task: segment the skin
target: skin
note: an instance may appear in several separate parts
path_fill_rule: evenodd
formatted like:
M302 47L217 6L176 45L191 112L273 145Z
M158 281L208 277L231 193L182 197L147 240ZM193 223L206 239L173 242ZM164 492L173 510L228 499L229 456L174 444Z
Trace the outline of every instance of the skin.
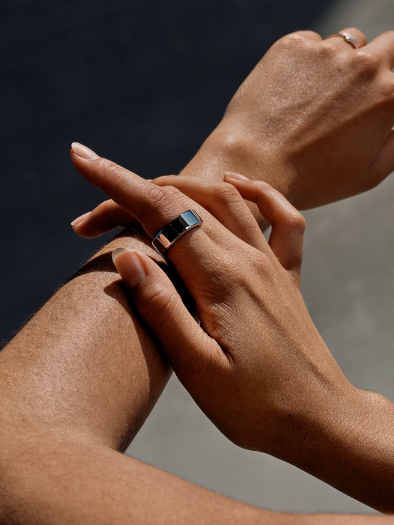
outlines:
M391 70L394 66L394 32L383 33L368 44L362 32L355 28L346 28L363 46L357 50L338 36L324 41L317 33L309 31L293 33L278 40L266 54L240 87L231 101L221 122L181 174L211 182L222 180L226 171L242 173L252 179L266 181L285 196L298 209L307 209L337 201L371 189L376 186L394 170L394 74ZM75 230L79 235L89 237L99 235L89 227L89 217L85 217ZM262 226L267 226L255 206L251 208ZM109 208L109 214L113 215L114 204L103 203L103 208ZM125 221L117 221L117 225L129 223Z
M0 354L0 395L2 402L0 421L0 523L160 523L218 523L222 522L279 523L284 522L359 523L386 520L391 518L284 515L252 508L211 493L121 455L145 419L168 380L170 367L146 330L134 315L110 259L110 252L120 246L137 249L159 261L144 232L127 235L109 244L51 299ZM377 46L366 54L353 49L341 39L332 39L328 45L312 33L300 33L281 40L259 64L235 96L222 122L207 140L182 174L210 182L223 180L224 171L242 172L252 178L268 180L299 206L308 207L354 194L374 185L388 174L393 164L387 120L393 121L390 65L393 34L381 36ZM332 138L338 132L348 144L341 166L348 178L341 178L345 191L329 182L339 159L328 156L329 166L320 166L312 151L316 143L328 150L336 145ZM274 96L275 85L282 85L289 67L297 66L299 75L306 83L297 85L293 98L304 96L302 112L283 92L275 107L264 90L271 87L270 96ZM325 65L333 73L341 65L342 97L337 90L331 99L325 81L328 72L320 66L322 53L326 57ZM320 119L319 101L325 94L324 110L341 108L341 119L335 123ZM364 164L358 176L350 169L358 157L362 145ZM377 140L365 139L361 130L372 127L376 130ZM358 114L351 96L361 81L364 87L358 93ZM349 117L342 133L340 122L347 113ZM282 130L284 116L293 125ZM309 121L304 107L311 101ZM352 139L355 133L362 144ZM307 62L301 51L309 54ZM75 229L83 228L83 220ZM359 39L357 31L349 30ZM371 75L371 60L375 65Z
M244 209L245 234L238 237L210 215L207 211L172 186L159 187L104 159L85 160L74 157L74 164L88 181L103 190L140 223L151 237L187 209L195 209L204 221L201 228L190 231L170 248L168 256L196 303L201 326L190 315L171 282L149 258L136 252L116 252L116 266L123 279L133 290L133 304L164 348L179 379L213 423L238 446L271 454L311 473L346 493L383 512L393 512L394 450L392 439L394 424L394 405L383 396L359 390L348 382L316 330L304 304L299 286L304 219L281 195L265 183L248 181L235 174L226 177L233 187L222 184L222 193L228 192L226 218L235 202ZM255 202L273 227L268 246L242 198Z

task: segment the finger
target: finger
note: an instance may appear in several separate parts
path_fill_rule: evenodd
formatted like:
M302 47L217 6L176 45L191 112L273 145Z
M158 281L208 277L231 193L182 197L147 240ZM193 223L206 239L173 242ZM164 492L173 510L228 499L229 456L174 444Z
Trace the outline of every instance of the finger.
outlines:
M261 251L267 244L253 215L238 191L231 185L223 182L217 183L175 176L164 176L151 181L160 186L173 186L205 208L210 213L230 231L245 242ZM71 223L75 233L83 237L93 238L110 231L119 226L130 226L137 222L133 216L113 201L109 200L102 203L91 212L83 215Z
M237 190L233 185L222 182L214 183L216 182L193 179L185 177L173 176L164 176L156 179L152 182L160 186L172 186L177 188L183 193L197 202L236 236L257 249L261 250L266 246L266 242L259 226L251 211Z
M131 214L112 200L107 200L102 203L92 211L77 218L71 224L75 233L81 237L90 238L95 238L120 226L128 226L137 224L138 222Z
M374 170L376 174L376 178L374 186L378 184L386 177L394 171L394 131L391 131L385 142L383 147L377 160L374 167Z
M367 40L363 32L356 28L350 27L351 28L346 28L340 31L342 33L347 33L356 39L360 45L360 47L364 47L367 43ZM353 46L342 37L340 36L330 36L325 39L331 41L331 42L344 49L344 45L350 49L354 49Z
M309 30L301 30L283 37L281 38L285 39L292 36L292 35L296 35L303 38L303 39L311 41L321 41L322 37L317 33L313 31Z
M137 252L120 248L113 252L114 263L124 283L128 288L136 309L162 346L169 358L179 378L184 381L189 375L192 379L198 370L206 370L208 362L211 366L215 363L226 363L227 358L216 341L206 334L193 318L184 305L172 282L162 270L147 256Z
M231 247L230 257L234 257L236 252L244 250L245 244L233 235L217 221L202 207L198 205L174 187L160 187L117 165L92 153L95 157L86 158L85 150L80 151L78 145L73 146L71 156L73 163L80 173L92 184L103 191L119 205L135 217L149 235L153 238L166 226L185 211L195 209L203 219L201 227L192 229L177 240L166 253L192 294L213 270L224 271L224 267L220 264L223 257L223 252ZM76 151L85 157L78 157Z
M194 203L175 188L161 188L106 159L98 157L94 158L81 157L76 153L85 154L79 150L79 145L73 145L71 152L71 159L78 171L93 185L107 194L114 201L139 221L150 236L154 237L163 227L190 207Z
M242 197L257 204L260 211L272 226L272 230L269 241L272 251L284 268L299 279L303 252L303 239L305 227L305 218L288 202L286 198L268 184L264 182L256 181L248 181L235 178L233 173L225 176L225 180L234 185L240 193Z
M365 48L377 56L382 60L382 65L384 65L391 70L394 66L394 31L389 31L383 33L370 42Z

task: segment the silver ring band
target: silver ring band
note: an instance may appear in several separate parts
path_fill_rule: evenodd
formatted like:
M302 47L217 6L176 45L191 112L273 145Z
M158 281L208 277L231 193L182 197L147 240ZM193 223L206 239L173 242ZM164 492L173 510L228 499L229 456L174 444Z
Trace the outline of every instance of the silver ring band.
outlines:
M193 210L188 210L180 215L163 228L154 238L152 242L153 247L163 256L175 242L188 231L193 228L201 226L203 219Z
M330 35L325 40L336 37L340 37L342 38L354 48L357 49L363 46L362 45L355 37L354 37L349 33L340 31L338 33Z

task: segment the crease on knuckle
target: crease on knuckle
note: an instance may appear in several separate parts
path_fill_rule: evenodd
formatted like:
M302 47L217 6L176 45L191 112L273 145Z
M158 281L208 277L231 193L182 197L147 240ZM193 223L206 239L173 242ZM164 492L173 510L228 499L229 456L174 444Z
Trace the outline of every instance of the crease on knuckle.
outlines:
M166 287L157 284L153 288L149 290L149 294L146 294L142 303L138 309L141 316L147 323L158 327L162 325L171 317L172 317L176 308L176 293L169 291Z
M355 56L358 60L359 74L361 78L369 79L376 76L379 71L381 66L380 59L374 54L370 52L363 47Z
M305 37L301 32L293 32L281 38L275 45L284 49L290 49L301 46L305 45L306 42Z
M182 193L178 190L172 186L161 187L153 184L148 186L147 192L147 196L150 203L152 207L159 211L168 206L181 199Z
M260 279L262 278L269 279L271 275L272 271L272 258L268 253L258 252L253 255L251 262L252 267L258 274Z
M295 210L294 212L289 215L288 220L289 227L290 227L292 232L301 233L299 234L304 234L306 226L306 221L303 215L297 211Z
M230 184L226 183L220 183L222 184L215 185L212 189L212 194L215 201L221 203L219 204L226 205L236 203L242 201L240 195L238 191L235 187Z
M390 76L385 79L381 82L380 87L380 94L383 99L383 102L384 106L387 102L393 104L394 104L394 81ZM391 104L390 107L392 107Z
M253 184L258 193L263 193L265 194L267 190L269 190L273 188L270 184L264 181L263 181L255 180L257 181L253 181Z
M341 54L338 50L338 48L334 42L330 39L326 40L323 40L320 45L318 49L318 51L320 59L338 60L338 56L342 56L342 52Z
M123 170L120 166L113 162L103 158L100 158L93 161L97 164L97 170L100 176L99 183L99 188L106 193L109 185L108 181L114 178L118 178L121 174Z

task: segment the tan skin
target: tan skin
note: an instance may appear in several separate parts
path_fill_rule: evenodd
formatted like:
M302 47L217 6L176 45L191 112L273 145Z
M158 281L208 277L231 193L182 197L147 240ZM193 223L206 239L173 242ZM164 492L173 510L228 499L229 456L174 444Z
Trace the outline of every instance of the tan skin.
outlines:
M202 207L171 186L159 187L104 159L81 159L74 154L73 163L87 180L104 191L132 217L139 221L151 237L186 209L195 209L204 220L203 226L184 235L169 251L168 256L194 299L203 328L189 314L170 280L148 257L132 252L121 253L115 261L123 280L133 289L133 304L163 346L178 377L205 413L222 432L239 446L272 454L311 473L361 501L382 511L393 512L392 488L394 481L394 405L382 396L355 388L346 379L310 319L299 289L304 219L281 195L265 183L239 179L239 174L228 175L221 186L223 195L227 194L227 209L218 213L219 223ZM243 198L257 204L261 213L273 226L268 246ZM239 231L228 217L234 209L244 219L245 233ZM193 181L188 190L192 193L198 185Z
M306 523L371 523L392 518L285 515L252 508L204 490L117 453L124 450L145 419L168 380L170 367L130 309L109 256L114 248L123 246L136 249L158 259L143 234L114 240L98 254L77 277L61 289L27 325L0 355L0 393L2 404L0 427L0 523L77 523L245 523ZM394 121L393 96L388 94L392 82L389 60L394 38L391 33L380 37L374 47L356 51L340 39L325 42L312 33L301 33L281 40L273 47L236 94L223 120L182 174L211 182L222 181L225 171L241 172L255 179L265 178L298 206L309 207L357 193L375 185L389 173L393 164L388 120ZM340 156L346 177L340 178L344 189L329 182L339 160L327 154L329 165L319 166L313 152L316 143L331 152L334 132L340 132L340 119L334 123L319 119L318 103L324 96L326 109L341 109L341 116L346 122L340 144L348 140L346 155ZM282 93L283 108L276 96L276 105L269 101L266 88L282 85L289 67L298 67L305 84L299 83L291 98ZM352 139L354 134L363 140L361 130L373 126L377 139L362 142L365 164L358 175L351 169L360 154L360 142ZM330 101L325 82L328 67L333 75L339 63L343 66L340 77L342 97L336 92ZM358 89L357 107L348 95ZM310 119L305 108L305 96L310 100ZM326 57L325 68L321 67L321 49ZM309 54L308 61L299 50ZM287 126L281 127L285 114ZM281 68L273 65L281 59ZM300 141L301 130L306 141ZM371 67L371 53L375 66Z

